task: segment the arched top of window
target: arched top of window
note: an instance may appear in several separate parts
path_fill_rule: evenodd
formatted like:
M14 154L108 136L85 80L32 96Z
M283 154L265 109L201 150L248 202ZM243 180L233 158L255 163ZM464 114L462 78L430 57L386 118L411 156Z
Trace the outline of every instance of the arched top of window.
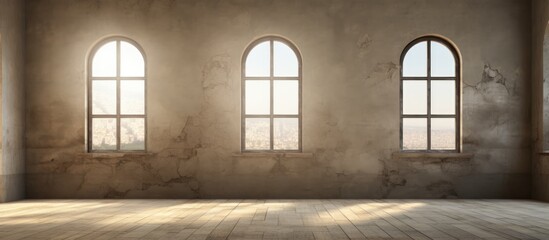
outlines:
M404 50L401 57L402 75L404 77L456 77L459 73L459 55L455 47L449 42L439 37L429 36L421 37L408 44Z
M301 76L301 57L295 45L288 40L281 37L273 36L267 36L256 40L250 44L244 53L243 62L243 73L245 77L267 77L271 76L276 77L297 77Z
M140 45L128 38L122 37L111 37L101 41L93 48L90 56L91 70L91 77L141 77L145 77L145 55Z

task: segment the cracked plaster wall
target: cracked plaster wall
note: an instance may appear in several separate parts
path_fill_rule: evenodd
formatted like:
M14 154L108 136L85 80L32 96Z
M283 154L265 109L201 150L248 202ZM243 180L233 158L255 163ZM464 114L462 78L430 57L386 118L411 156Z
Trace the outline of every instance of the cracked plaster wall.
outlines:
M14 0L0 0L0 71L0 111L3 111L0 115L0 129L1 133L0 138L0 202L12 201L24 198L25 188L24 184L25 176L24 124L25 120L24 87L23 83L24 75L24 31L25 27L24 22L24 1Z
M29 0L27 10L26 54L27 74L26 192L29 198L526 198L530 195L530 117L529 113L530 41L530 4L526 1L504 0L472 0L450 1L424 0L367 0L355 1L325 0L311 1L269 0L185 1L105 0L83 1L55 0ZM401 52L407 44L416 38L428 34L437 34L447 37L457 45L463 57L463 152L474 153L473 159L409 159L392 157L399 149L399 61ZM238 155L240 148L240 67L242 52L252 40L268 34L281 35L296 43L303 57L303 151L308 154ZM133 39L143 46L148 59L148 150L146 154L85 154L86 91L85 62L88 52L95 42L109 35L123 35Z

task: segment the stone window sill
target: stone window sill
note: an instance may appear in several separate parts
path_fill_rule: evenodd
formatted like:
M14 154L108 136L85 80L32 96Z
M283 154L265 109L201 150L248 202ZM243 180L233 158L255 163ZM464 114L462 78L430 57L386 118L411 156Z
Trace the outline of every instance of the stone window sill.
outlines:
M404 158L409 159L461 159L468 160L472 158L473 158L474 154L472 153L457 153L435 152L404 152L400 151L402 152L394 152L392 155L393 158L400 158L400 159Z
M81 153L78 155L87 158L96 159L116 159L126 157L140 157L151 156L152 154L153 153L143 152L84 152L86 153Z
M287 152L286 153L282 152L240 152L236 153L233 153L232 157L251 158L269 158L273 157L286 158L313 158L314 154L312 153L301 153L297 152L293 153Z

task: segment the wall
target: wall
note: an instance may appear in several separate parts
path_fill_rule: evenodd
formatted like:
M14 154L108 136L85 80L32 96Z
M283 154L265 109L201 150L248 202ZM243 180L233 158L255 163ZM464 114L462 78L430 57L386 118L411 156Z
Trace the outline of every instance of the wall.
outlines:
M451 1L423 0L300 1L280 0L181 1L109 0L82 1L54 0L30 0L27 7L26 61L27 71L26 97L27 130L26 139L27 195L31 198L460 198L530 198L531 179L530 88L531 4L527 1L503 0L473 0ZM461 52L463 63L463 152L474 155L415 156L392 154L399 151L399 61L401 52L407 44L416 38L428 34L439 34L453 41ZM240 67L242 52L252 40L268 34L282 35L295 42L303 57L303 154L273 154L253 155L240 153ZM86 154L86 59L90 48L99 40L111 35L124 35L143 45L148 59L148 150L146 154Z
M532 146L532 194L534 199L549 201L549 155L547 152L549 148L549 119L546 111L549 107L549 82L546 81L549 76L549 31L547 30L549 18L549 2L546 0L534 0L532 7L532 78Z
M542 129L549 129L549 64L543 64L542 68L543 72L543 78L541 79L543 82L543 87L540 89L543 89L543 111L542 109L543 117L543 125ZM540 33L544 33L542 40L543 42L543 59L541 59L541 63L549 63L549 23L544 30ZM549 149L549 131L543 131L543 149ZM537 61L536 59L532 61Z
M24 198L25 194L25 169L24 132L25 114L24 109L25 105L24 100L24 70L23 66L24 62L24 1L14 0L0 0L0 21L1 71L0 81L1 97L0 108L2 112L0 116L2 129L1 135L0 166L0 202L11 201Z

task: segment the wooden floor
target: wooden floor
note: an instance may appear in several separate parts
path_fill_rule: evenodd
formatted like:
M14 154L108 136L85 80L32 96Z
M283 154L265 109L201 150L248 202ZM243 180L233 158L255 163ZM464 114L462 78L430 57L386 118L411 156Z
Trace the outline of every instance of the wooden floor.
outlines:
M10 203L0 204L0 239L220 239L485 239L549 239L549 204L531 201L495 200L29 200Z

